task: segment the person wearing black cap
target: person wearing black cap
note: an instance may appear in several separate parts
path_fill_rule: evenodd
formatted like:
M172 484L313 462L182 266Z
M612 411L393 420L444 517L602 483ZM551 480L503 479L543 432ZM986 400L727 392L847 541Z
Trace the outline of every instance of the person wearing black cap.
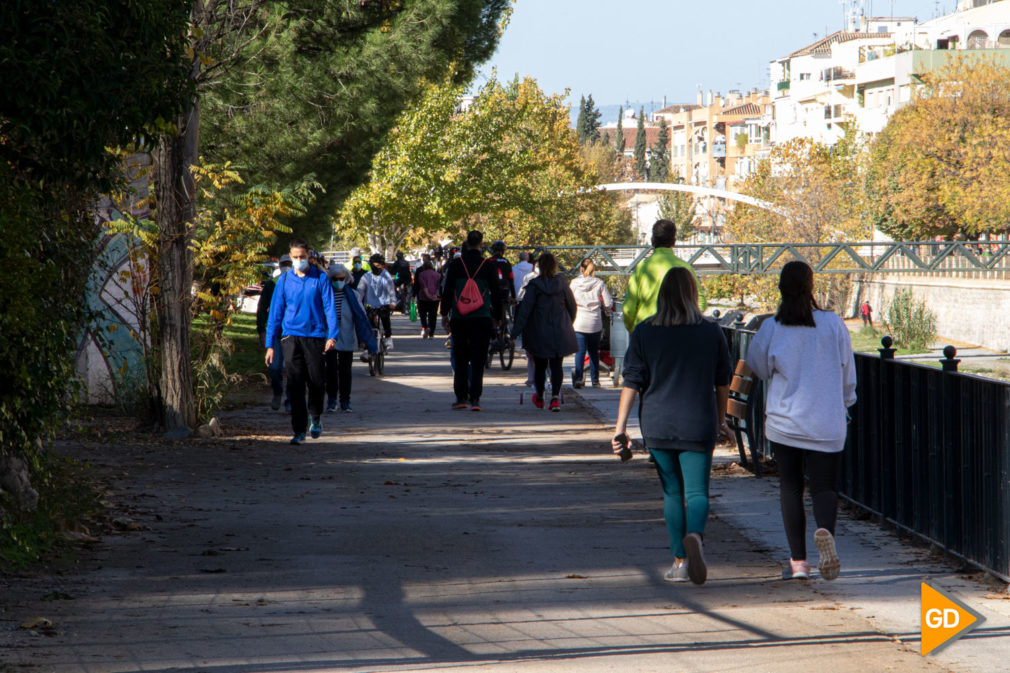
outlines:
M454 385L455 401L451 408L479 411L486 357L495 325L503 319L503 299L497 284L497 273L494 265L480 253L484 235L474 229L468 233L461 255L448 263L440 309L445 329L451 333L454 367Z
M396 295L393 280L389 272L385 270L385 262L382 254L376 253L369 258L370 272L363 275L358 284L357 290L364 305L377 310L381 321L387 350L393 350L390 312L396 307Z

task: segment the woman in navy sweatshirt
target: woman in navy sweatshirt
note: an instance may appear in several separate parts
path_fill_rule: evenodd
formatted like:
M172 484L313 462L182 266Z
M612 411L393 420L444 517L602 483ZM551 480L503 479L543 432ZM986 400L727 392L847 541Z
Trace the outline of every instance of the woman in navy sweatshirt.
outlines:
M624 363L623 384L613 446L615 453L627 447L627 422L636 397L640 394L639 418L643 440L653 456L664 494L664 514L674 561L664 578L672 582L690 581L702 585L708 576L701 544L709 510L708 490L712 456L718 436L730 437L725 422L725 410L732 373L729 351L721 327L703 318L698 305L698 287L691 270L676 266L666 273L658 293L657 314L640 322L633 331Z

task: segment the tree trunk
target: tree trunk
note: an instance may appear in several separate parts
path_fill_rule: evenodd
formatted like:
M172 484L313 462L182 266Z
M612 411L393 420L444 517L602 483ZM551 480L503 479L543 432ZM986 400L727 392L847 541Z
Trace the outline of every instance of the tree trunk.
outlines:
M195 427L196 411L190 350L190 332L193 274L193 262L190 247L195 210L195 186L190 167L196 163L198 148L199 104L195 99L189 110L177 119L178 134L162 136L153 154L156 201L155 216L159 231L158 250L158 265L159 289L157 297L161 359L160 389L163 406L163 423L166 430Z

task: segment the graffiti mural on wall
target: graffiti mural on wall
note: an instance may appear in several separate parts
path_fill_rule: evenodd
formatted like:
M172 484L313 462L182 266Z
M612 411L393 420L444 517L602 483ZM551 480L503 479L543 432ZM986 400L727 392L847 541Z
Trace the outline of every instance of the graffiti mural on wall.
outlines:
M107 227L97 244L95 261L87 288L87 302L95 317L79 338L76 359L77 371L86 388L85 402L93 404L105 404L123 400L145 386L145 356L147 343L150 293L147 258L140 254L140 243L130 234L108 232ZM128 157L128 167L133 177L131 195L126 205L115 203L109 198L103 198L96 213L98 221L106 223L124 219L124 213L139 218L147 218L151 212L147 203L149 154L139 154Z

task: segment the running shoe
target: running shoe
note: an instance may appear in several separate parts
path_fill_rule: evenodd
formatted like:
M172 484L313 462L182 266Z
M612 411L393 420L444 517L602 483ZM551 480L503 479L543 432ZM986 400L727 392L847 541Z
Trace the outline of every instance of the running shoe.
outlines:
M582 388L584 384L582 378L576 377L574 370L572 373L572 384L573 388L578 389Z
M349 413L352 412L352 409L349 403L350 402L341 402L340 405L341 411L345 413Z
M549 410L553 412L561 412L561 406L559 401L557 398L553 398L549 404Z
M282 393L274 393L272 397L270 406L272 410L279 410L282 402Z
M689 579L695 584L699 585L704 584L707 578L707 568L704 557L702 539L698 533L692 532L685 536L683 540L683 544L687 555L687 562Z
M314 417L310 419L310 429L309 433L312 438L315 439L319 438L322 432L322 426L320 418Z
M806 560L796 561L790 558L788 563L788 567L783 569L782 578L786 580L793 579L809 579L810 567Z
M422 339L427 338L427 329L423 328L422 327L420 334L420 335Z
M470 410L473 411L477 412L482 411L482 409L479 400L474 400L470 402Z
M533 393L532 398L532 402L535 407L539 409L543 409L545 405L543 397L537 393Z
M384 339L384 343L387 351L392 351L394 350L394 346L392 337L387 337Z
M326 409L327 412L332 412L336 411L337 405L338 403L336 399L330 399L327 404Z
M679 563L675 561L669 570L665 573L664 578L666 581L676 583L685 582L689 581L688 564L686 560Z
M467 409L469 405L465 401L457 399L455 403L450 407L454 410L460 410Z
M592 381L591 386L594 388L600 388L601 384L599 380L596 380Z
M823 528L818 528L814 534L814 541L819 553L819 563L818 568L821 577L826 580L833 580L837 578L840 572L840 562L836 550L834 538L830 532Z
M295 433L291 440L290 439L290 444L295 445L301 445L305 440L305 433Z

